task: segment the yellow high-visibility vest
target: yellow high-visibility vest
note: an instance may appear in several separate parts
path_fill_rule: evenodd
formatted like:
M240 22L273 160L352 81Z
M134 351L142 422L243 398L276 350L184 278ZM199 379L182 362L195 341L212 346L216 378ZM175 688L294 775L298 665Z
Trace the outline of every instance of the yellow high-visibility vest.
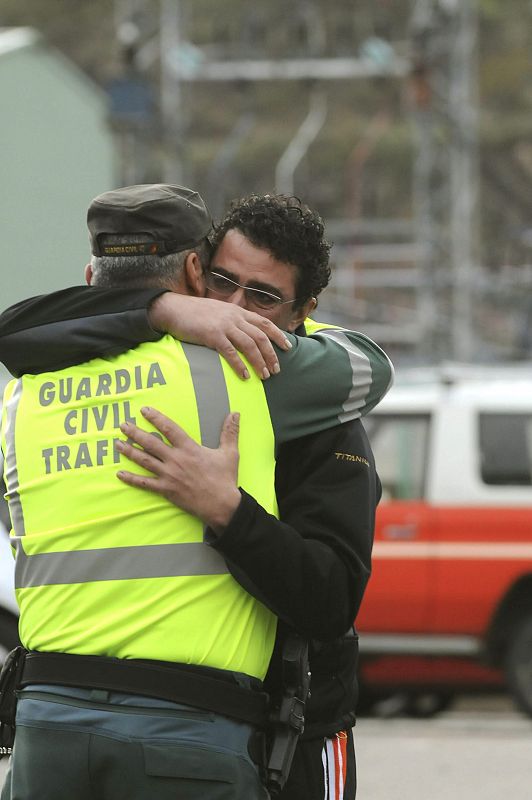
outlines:
M183 344L168 336L115 357L101 358L59 371L25 376L8 384L4 399L2 430L6 483L13 528L12 539L16 554L15 587L21 614L20 637L27 648L36 650L182 662L236 671L263 678L273 651L276 617L233 579L222 556L206 542L202 523L156 494L128 487L116 478L118 468L141 470L120 456L115 443L122 435L118 425L129 420L150 429L139 409L148 404L169 416L197 441L216 448L224 418L229 411L241 412L239 444L240 458L238 483L270 513L277 513L274 488L275 443L338 424L339 420L359 416L366 402L374 404L391 371L382 351L363 335L355 334L355 351L325 337L320 341L295 340L281 373L263 384L252 372L249 381L241 381L217 353L206 348Z

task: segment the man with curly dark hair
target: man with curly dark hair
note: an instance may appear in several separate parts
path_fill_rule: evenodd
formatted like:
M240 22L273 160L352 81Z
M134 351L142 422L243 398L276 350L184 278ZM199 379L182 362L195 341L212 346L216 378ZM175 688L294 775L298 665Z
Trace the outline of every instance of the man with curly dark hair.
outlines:
M252 194L233 203L221 222L217 225L211 238L215 252L230 231L237 230L255 246L267 251L280 262L291 265L296 268L296 300L293 307L298 309L309 297L316 297L328 285L331 274L329 263L330 245L324 237L324 224L319 214L294 196L276 195L258 195Z
M250 195L234 202L211 236L213 254L209 267L204 271L208 297L224 299L255 311L272 320L282 329L292 333L317 306L317 296L327 284L330 278L329 257L330 246L324 236L324 226L320 216L295 197L280 195Z
M316 308L318 295L328 285L331 274L329 263L330 245L326 239L323 220L318 213L296 197L281 195L251 195L235 200L212 234L213 255L205 276L208 297L217 297L261 313L283 329L303 336L315 329L308 315ZM287 606L309 603L308 589L295 578L292 598L273 606L281 618L310 636L311 695L307 705L305 732L298 744L287 783L279 797L286 800L354 800L356 793L356 766L352 730L358 693L356 674L358 655L358 639L352 625L344 635L327 642L309 618L312 612L287 613ZM350 546L355 546L367 574L356 581L357 613L369 574L375 505L380 494L380 482L364 495L359 493L365 482L361 475L341 476L331 464L331 452L371 453L361 422L339 425L332 436L318 433L279 448L276 485L281 520L291 524L307 541L333 531ZM248 565L247 573L252 582L249 591L258 584L262 592L266 588L258 572L252 572ZM277 576L270 575L268 598L275 597ZM277 301L253 294L257 289L277 297ZM346 601L341 589L335 601L339 607ZM356 514L362 514L365 520L361 527ZM342 558L340 540L336 554Z
M279 643L285 628L291 626L310 640L311 694L307 707L305 730L299 741L288 780L279 797L285 800L353 800L356 792L356 769L352 730L358 693L356 677L358 642L353 625L369 577L375 509L381 492L369 444L360 420L354 419L318 434L307 435L278 447L275 484L280 520L267 513L253 498L245 495L216 544L238 582L279 617ZM340 330L307 320L330 277L329 250L321 217L297 198L280 195L251 195L235 202L209 238L214 253L203 274L208 301L194 298L195 315L210 315L213 299L223 300L266 317L284 330L302 337L322 328L340 343L346 335ZM183 297L169 292L128 289L127 299L103 289L88 291L76 286L62 299L30 302L1 322L0 341L8 343L12 367L21 372L54 368L54 359L77 364L100 353L117 352L159 335L155 331L183 332ZM204 487L206 475L216 469L205 451L200 464L186 461L185 449L174 448L190 486ZM354 381L350 401L364 414L366 397L356 379L355 362L371 374L372 366L360 352L351 355ZM29 355L23 331L39 323L39 335ZM268 687L279 685L278 660L272 657ZM134 473L121 473L121 480L138 487ZM171 325L171 304L181 319ZM138 312L145 308L144 331ZM174 491L183 490L175 475ZM142 488L157 491L156 482ZM134 425L127 432L135 442ZM127 454L134 462L136 447Z

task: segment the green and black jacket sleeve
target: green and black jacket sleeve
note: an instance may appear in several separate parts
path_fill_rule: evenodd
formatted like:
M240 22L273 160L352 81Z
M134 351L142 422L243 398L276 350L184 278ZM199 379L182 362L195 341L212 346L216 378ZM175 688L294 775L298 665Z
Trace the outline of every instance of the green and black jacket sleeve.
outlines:
M0 314L0 360L16 378L25 373L36 374L40 372L59 369L89 360L100 355L116 355L138 345L141 341L157 341L163 334L153 330L148 321L148 309L151 302L166 290L160 289L101 289L85 286L75 286L49 294L33 297L15 304Z
M276 475L276 489L281 521L270 515L251 497L244 492L241 503L229 525L214 545L223 553L234 576L249 592L260 599L282 619L309 637L327 641L343 635L355 620L370 573L375 511L380 492L371 450L361 422L357 420L282 445L279 451Z

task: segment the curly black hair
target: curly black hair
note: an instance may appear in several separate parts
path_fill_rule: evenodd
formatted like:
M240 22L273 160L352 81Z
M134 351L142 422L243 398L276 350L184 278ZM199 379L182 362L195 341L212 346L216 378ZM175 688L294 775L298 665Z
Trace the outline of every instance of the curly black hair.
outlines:
M235 229L242 233L254 246L267 250L276 260L295 266L297 271L296 289L297 299L293 307L298 307L312 297L316 297L328 285L331 273L329 263L330 245L324 237L324 225L320 215L305 204L297 197L284 195L258 195L252 194L232 202L229 210L221 221L216 225L210 238L215 250L229 230Z

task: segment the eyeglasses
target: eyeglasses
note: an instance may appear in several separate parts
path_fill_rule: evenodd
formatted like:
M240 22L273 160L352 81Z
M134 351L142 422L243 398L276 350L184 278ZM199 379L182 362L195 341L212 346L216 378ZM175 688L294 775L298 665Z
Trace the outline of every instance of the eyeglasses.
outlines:
M275 294L256 288L243 285L221 274L214 271L206 270L204 273L207 287L213 292L227 298L231 296L240 288L244 290L245 296L248 303L263 309L272 309L280 305L292 303L298 298L284 300Z

